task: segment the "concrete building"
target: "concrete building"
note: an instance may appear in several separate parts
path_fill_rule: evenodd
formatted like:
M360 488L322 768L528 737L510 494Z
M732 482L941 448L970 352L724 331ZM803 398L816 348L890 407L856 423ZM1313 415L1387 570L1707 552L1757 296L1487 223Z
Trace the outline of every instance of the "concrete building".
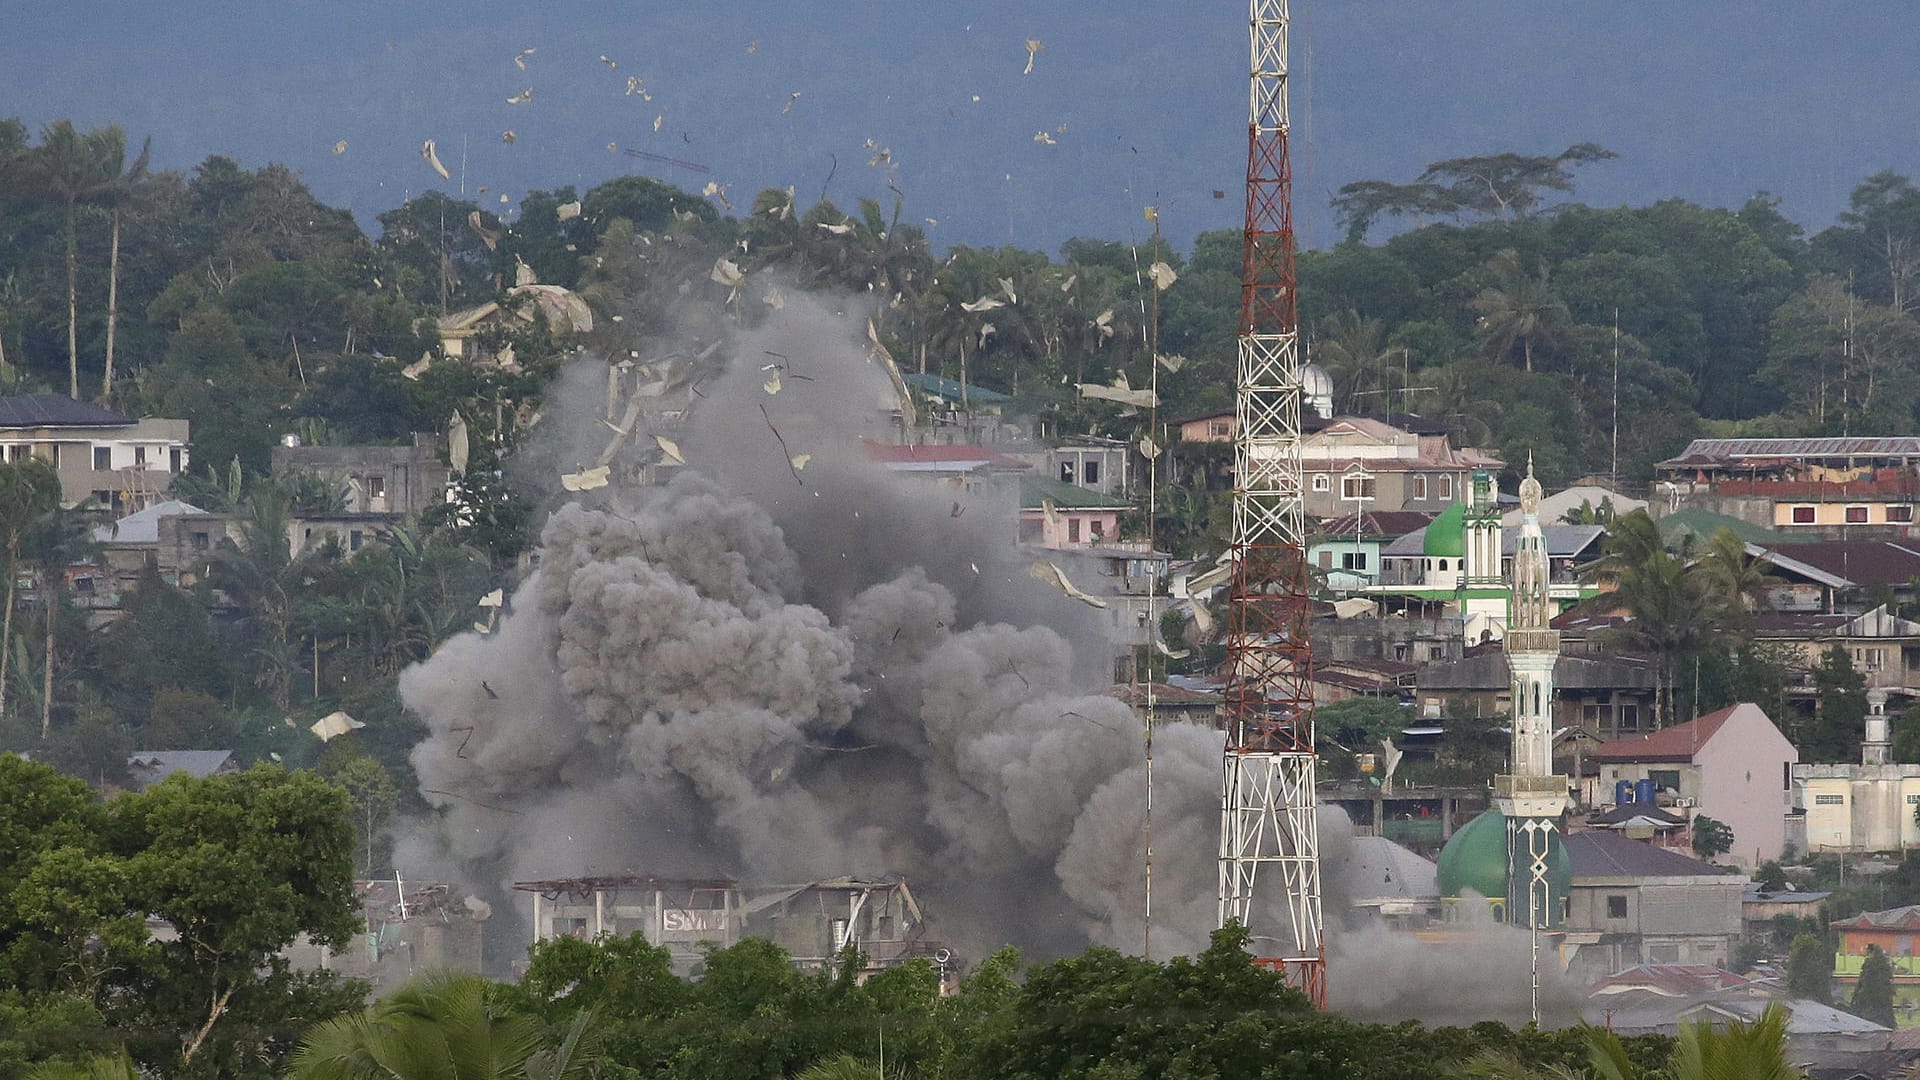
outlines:
M61 478L63 505L72 506L90 498L117 513L129 513L165 500L173 477L189 469L189 424L184 420L131 418L104 408L55 393L0 397L0 452L9 462L37 456L53 465Z
M1355 835L1342 844L1336 858L1327 860L1324 873L1342 883L1339 895L1346 898L1350 914L1371 927L1399 930L1422 929L1439 916L1441 908L1436 865L1403 845L1381 836Z
M1585 985L1637 964L1691 964L1725 968L1731 959L1733 945L1742 933L1742 897L1747 881L1746 876L1729 874L1718 867L1608 831L1584 831L1564 838L1573 877L1562 957L1569 976Z
M738 884L729 879L673 879L628 875L515 882L512 888L531 896L532 932L534 943L565 937L592 940L606 933L621 938L638 932L651 944L668 949L676 970L684 974L700 961L706 947L728 947L743 938L742 897Z
M1680 455L1657 464L1651 511L1657 516L1684 508L1697 508L1739 518L1764 527L1834 539L1915 536L1915 505L1920 502L1920 437L1695 438Z
M1915 941L1920 938L1920 906L1911 905L1892 909L1862 913L1850 919L1834 921L1828 927L1839 936L1835 964L1835 980L1850 991L1857 980L1870 948L1876 948L1886 954L1893 969L1896 1009L1909 1012L1920 1006L1920 956L1916 956Z
M363 927L341 951L327 949L302 938L281 954L297 969L327 971L346 978L365 980L370 984L370 997L378 997L424 972L441 971L481 974L484 966L483 929L492 909L477 898L458 896L447 884L398 880L355 881L355 890L362 906Z
M1787 840L1787 820L1793 809L1793 768L1799 753L1756 704L1741 703L1636 739L1616 739L1588 750L1587 760L1596 767L1596 785L1589 795L1594 804L1609 802L1618 782L1652 780L1664 803L1690 810L1690 816L1707 815L1732 827L1735 847L1727 857L1733 864L1750 868L1781 856Z
M1856 615L1810 612L1758 612L1752 617L1754 639L1783 646L1791 668L1803 674L1818 666L1827 652L1838 646L1865 680L1869 688L1911 699L1920 697L1920 623L1894 615L1882 605ZM1810 681L1788 687L1788 694L1810 700L1814 690Z
M935 444L893 445L862 439L862 447L868 459L890 472L912 476L961 491L985 491L1003 479L1029 473L1032 467L1028 462L981 446L966 444Z
M1382 553L1388 544L1431 523L1436 515L1425 511L1381 511L1351 514L1321 522L1310 530L1308 556L1310 564L1320 571L1329 591L1341 594L1362 590L1382 580Z
M1370 418L1343 416L1331 419L1303 436L1301 449L1306 513L1314 517L1334 517L1364 511L1405 510L1440 511L1465 498L1471 475L1475 470L1497 471L1504 463L1477 450L1453 448L1450 428L1414 417L1403 418L1406 427Z
M1860 598L1871 590L1902 604L1920 599L1915 583L1920 577L1920 540L1830 540L1787 543L1772 540L1748 542L1748 555L1767 558L1769 572L1780 583L1768 591L1768 601L1776 612L1862 613Z
M1562 654L1554 663L1552 711L1555 728L1576 728L1602 741L1639 736L1652 724L1653 672L1648 662L1639 657ZM1423 716L1443 717L1449 702L1466 701L1483 717L1511 713L1512 686L1502 643L1492 643L1454 661L1422 664L1415 677L1416 702Z
M357 445L341 446L276 445L271 452L271 467L276 476L297 472L319 477L342 496L344 512L357 515L392 515L395 519L416 516L429 508L445 503L451 471L440 459L437 437L416 434L410 446Z
M1120 517L1133 510L1133 504L1125 498L1097 493L1074 484L1036 475L1021 475L1019 479L1020 500L1019 539L1020 543L1058 550L1067 550L1119 545Z
M544 315L552 333L563 335L591 332L594 326L591 311L585 301L565 287L537 283L522 263L516 284L507 290L504 302L489 302L438 317L434 323L444 357L469 363L486 363L511 368L516 364L511 347L492 344L505 335L532 327L537 313Z
M1920 844L1920 825L1915 821L1916 810L1920 810L1920 764L1891 762L1891 722L1886 712L1887 696L1885 690L1869 690L1869 708L1860 764L1798 764L1793 768L1795 819L1790 839L1799 850L1810 852L1901 852Z

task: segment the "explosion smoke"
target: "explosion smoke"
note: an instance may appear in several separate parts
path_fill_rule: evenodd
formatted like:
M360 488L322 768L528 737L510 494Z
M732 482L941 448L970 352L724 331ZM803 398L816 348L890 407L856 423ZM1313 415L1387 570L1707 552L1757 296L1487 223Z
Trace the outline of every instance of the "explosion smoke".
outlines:
M555 510L541 535L539 567L516 592L494 635L462 634L401 676L401 695L431 729L411 757L436 815L401 836L398 858L486 889L525 879L625 872L774 882L844 875L905 875L937 914L939 935L970 956L1010 943L1044 957L1096 943L1137 950L1141 939L1142 761L1139 719L1119 700L1086 691L1110 680L1101 613L1031 581L1005 498L895 478L867 460L860 438L887 439L894 399L890 379L858 346L861 321L797 296L757 329L737 331L719 355L732 357L719 376L703 376L691 428L674 432L690 466L664 486L611 485ZM1203 947L1214 920L1221 735L1210 727L1175 721L1156 730L1156 954ZM605 365L585 360L559 382L543 432L515 472L544 480L590 463L606 439ZM768 356L786 376L778 396L763 391ZM813 455L804 473L788 468L789 452ZM1358 1000L1395 1011L1404 999Z

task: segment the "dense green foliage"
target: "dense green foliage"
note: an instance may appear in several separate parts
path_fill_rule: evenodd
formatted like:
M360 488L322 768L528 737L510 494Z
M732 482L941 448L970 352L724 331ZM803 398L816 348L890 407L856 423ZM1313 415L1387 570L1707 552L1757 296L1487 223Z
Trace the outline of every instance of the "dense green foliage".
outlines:
M1857 1015L1890 1028L1895 1027L1893 974L1890 959L1878 946L1869 946L1868 954L1863 963L1848 1008Z

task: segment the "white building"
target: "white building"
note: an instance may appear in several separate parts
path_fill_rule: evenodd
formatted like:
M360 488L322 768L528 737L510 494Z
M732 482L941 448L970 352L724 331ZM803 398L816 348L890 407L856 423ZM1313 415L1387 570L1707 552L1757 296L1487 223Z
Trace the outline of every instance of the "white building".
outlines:
M1886 691L1869 690L1869 709L1861 764L1799 764L1793 768L1794 797L1797 819L1794 844L1807 852L1894 852L1920 845L1920 827L1914 816L1920 805L1920 764L1890 762L1889 722L1885 712Z
M0 453L10 462L37 456L53 465L61 478L63 505L72 506L90 498L120 513L129 513L165 500L173 478L188 469L188 421L152 418L136 420L104 408L56 393L0 397Z

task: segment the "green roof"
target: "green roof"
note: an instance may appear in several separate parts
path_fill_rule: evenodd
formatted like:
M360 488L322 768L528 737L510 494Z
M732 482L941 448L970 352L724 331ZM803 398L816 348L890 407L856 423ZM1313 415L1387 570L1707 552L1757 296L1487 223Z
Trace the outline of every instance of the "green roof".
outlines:
M1133 510L1134 504L1122 496L1106 495L1047 477L1024 475L1019 477L1021 505L1022 511L1041 511L1044 501L1051 501L1057 510Z
M1803 542L1814 537L1803 537L1780 532L1734 517L1696 508L1687 508L1655 519L1663 541L1671 543L1680 535L1690 533L1702 540L1709 538L1723 528L1731 529L1742 541L1766 546Z
M962 386L960 382L929 374L910 373L902 375L902 381L908 386L925 394L954 402L962 400ZM1004 404L1012 399L1009 395L970 383L965 385L966 400L971 404L987 405Z
M1454 503L1441 513L1426 527L1423 543L1423 554L1428 557L1443 558L1464 558L1464 504Z
M1442 897L1456 899L1470 891L1490 900L1504 902L1506 897L1508 864L1506 817L1497 809L1489 809L1454 833L1441 852L1437 865L1437 884ZM1572 877L1571 864L1556 832L1549 858L1549 893L1554 925L1561 924L1565 898L1570 894Z

